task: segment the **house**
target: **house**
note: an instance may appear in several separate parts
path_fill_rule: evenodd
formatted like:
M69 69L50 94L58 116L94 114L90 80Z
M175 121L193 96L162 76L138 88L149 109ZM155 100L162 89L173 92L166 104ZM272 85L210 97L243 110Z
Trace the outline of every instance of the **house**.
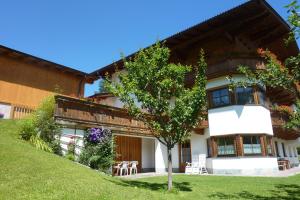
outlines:
M268 49L278 56L279 60L284 61L287 57L296 55L300 52L295 41L286 48L284 39L290 31L289 26L267 2L262 0L252 0L174 35L166 39L166 44L171 50L171 61L194 65L197 61L200 48L204 49L207 55L208 68L207 73L208 81L207 86L209 108L208 113L208 121L201 124L192 132L189 141L175 146L172 151L173 165L173 170L183 172L186 164L201 154L206 154L206 166L211 174L231 174L254 175L274 173L278 171L278 157L289 161L294 166L299 165L298 155L296 147L300 145L299 138L300 134L299 130L288 130L283 127L286 117L272 109L273 105L285 105L292 108L295 98L291 93L282 89L274 89L262 86L243 88L238 88L233 91L229 91L226 76L232 75L234 79L244 79L241 75L237 74L236 70L239 65L247 65L254 69L265 67L264 62L257 53L258 48ZM122 103L118 98L106 93L90 97L94 102L61 96L56 97L57 104L55 116L58 121L65 126L64 135L73 135L81 139L85 128L98 126L111 129L116 138L118 160L137 160L141 171L165 172L167 167L167 158L166 147L153 137L147 128L140 122L132 119L122 107ZM101 68L89 75L102 77L107 73L111 75L113 81L117 81L117 73L122 73L123 66L121 60ZM194 79L192 72L187 78L187 84ZM115 72L115 65L122 71Z
M55 93L76 97L83 97L84 93L84 83L90 83L94 80L88 74L68 67L33 56L7 47L0 45L0 113L2 118L21 118L34 110L44 98Z

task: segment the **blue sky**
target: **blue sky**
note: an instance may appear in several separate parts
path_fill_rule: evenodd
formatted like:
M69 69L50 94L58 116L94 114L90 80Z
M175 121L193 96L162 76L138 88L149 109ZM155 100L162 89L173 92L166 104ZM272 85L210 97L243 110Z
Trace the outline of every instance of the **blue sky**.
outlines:
M121 52L128 54L134 52L140 48L150 45L158 39L163 39L178 32L229 9L245 2L245 0L211 0L207 1L193 0L153 0L149 1L135 0L129 0L125 1L119 0L88 0L84 1L64 0L28 0L24 1L18 0L0 0L0 44L61 64L86 72L91 72L108 64L119 59ZM286 19L287 15L285 7L291 0L269 0L269 2L282 17ZM98 88L98 84L96 84L86 87L86 95L92 95Z

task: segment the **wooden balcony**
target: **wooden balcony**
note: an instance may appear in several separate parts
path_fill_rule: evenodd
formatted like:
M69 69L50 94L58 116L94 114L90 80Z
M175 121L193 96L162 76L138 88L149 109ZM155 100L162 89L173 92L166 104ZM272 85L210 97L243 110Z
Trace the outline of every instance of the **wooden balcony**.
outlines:
M65 96L57 95L55 98L56 102L56 106L54 116L57 121L66 124L75 124L87 127L93 127L97 126L99 127L103 126L111 130L116 133L122 133L131 135L152 136L149 130L145 126L142 122L132 119L128 114L126 110L120 108L112 107L91 102L84 99L78 99Z
M66 96L58 95L54 97L56 101L56 106L54 116L57 121L63 124L65 124L88 127L103 126L111 130L116 133L123 133L129 135L152 136L149 130L144 124L143 122L136 120L129 116L128 112L124 109L113 107L91 102L85 99L80 99L68 97ZM195 128L195 132L199 134L203 134L203 130L208 127L208 123L209 122L205 121L201 123Z
M285 124L289 119L287 114L275 110L271 110L271 115L273 128L274 136L282 139L289 140L294 140L300 137L300 130L290 129L285 128L284 126Z

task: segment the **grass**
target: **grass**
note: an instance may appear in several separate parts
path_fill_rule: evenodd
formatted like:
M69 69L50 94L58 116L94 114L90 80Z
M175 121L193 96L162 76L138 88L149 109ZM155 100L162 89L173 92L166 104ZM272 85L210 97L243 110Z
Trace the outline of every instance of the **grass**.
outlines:
M196 176L174 175L174 190L171 192L166 192L167 184L166 185L167 177L156 177L144 179L132 180L124 180L104 175L96 171L90 169L58 156L52 154L37 150L26 142L20 140L17 133L18 127L15 121L2 120L0 123L0 199L97 199L144 199L142 200L151 199L256 199L260 200L287 199L300 199L300 175L287 178L230 177L220 176Z

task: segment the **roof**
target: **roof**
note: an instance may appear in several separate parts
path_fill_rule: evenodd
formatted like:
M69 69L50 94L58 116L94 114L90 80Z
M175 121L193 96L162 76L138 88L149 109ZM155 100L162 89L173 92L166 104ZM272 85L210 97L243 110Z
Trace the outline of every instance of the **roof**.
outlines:
M34 61L40 64L40 67L49 68L47 69L54 68L60 71L69 73L75 76L78 76L84 78L88 83L92 83L95 78L91 75L89 74L75 69L50 61L22 52L2 45L0 45L0 54L6 54L6 55L18 58L25 58L29 61Z
M279 30L274 23L267 27L265 25L261 25L258 32L254 36L256 40L259 37L263 39L264 44L270 43L270 39L274 40L290 32L290 27L280 15L264 0L252 0L247 2L211 18L200 23L187 29L177 33L169 37L164 40L166 45L170 48L174 48L180 44L189 42L192 43L195 38L199 40L201 37L204 42L204 38L209 36L213 30L214 31L219 30L223 31L229 29L233 29L239 32L242 29L249 29L249 23L256 24L262 23L265 17L270 17L280 26ZM95 71L90 74L96 76L103 76L107 73L111 74L115 71L116 65L119 69L123 69L123 59L121 59L116 62L114 62ZM295 41L289 49L287 54L294 55L300 52L297 45ZM266 31L273 31L274 28L274 33L269 34L270 38L265 38L267 34L263 33ZM127 59L135 55L138 52L136 52L126 57Z

